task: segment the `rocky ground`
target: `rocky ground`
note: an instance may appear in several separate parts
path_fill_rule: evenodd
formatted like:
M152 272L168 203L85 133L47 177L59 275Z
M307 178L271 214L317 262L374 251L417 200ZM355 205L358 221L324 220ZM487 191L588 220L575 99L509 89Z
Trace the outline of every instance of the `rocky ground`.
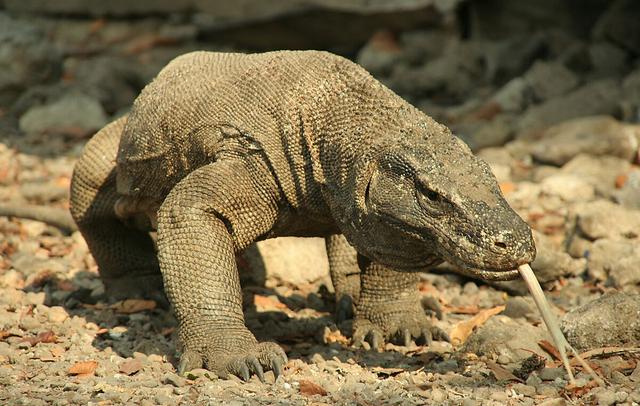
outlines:
M335 326L332 311L334 305L323 245L319 240L282 239L261 243L238 258L243 278L247 324L260 339L273 339L284 347L290 360L277 383L269 372L266 383L222 380L202 369L181 377L176 375L175 320L171 312L158 308L153 301L134 300L114 303L106 299L96 266L79 232L69 234L37 221L0 217L0 404L49 404L424 404L445 405L562 404L640 405L640 42L624 31L627 1L619 1L600 15L587 35L547 29L529 35L490 40L472 37L462 41L448 18L436 28L393 33L381 30L351 56L389 86L440 121L445 122L490 164L508 201L534 229L539 254L532 266L544 286L569 340L605 382L601 388L576 364L577 383L570 385L537 310L522 282L488 284L463 277L447 264L422 277L420 288L427 308L437 307L433 322L451 334L452 343L435 342L431 347L387 345L384 353L355 349L350 346L351 321ZM127 110L138 92L170 58L193 49L230 49L202 39L199 25L187 19L140 18L133 20L77 19L11 16L0 12L0 201L67 208L69 181L74 162L90 134Z

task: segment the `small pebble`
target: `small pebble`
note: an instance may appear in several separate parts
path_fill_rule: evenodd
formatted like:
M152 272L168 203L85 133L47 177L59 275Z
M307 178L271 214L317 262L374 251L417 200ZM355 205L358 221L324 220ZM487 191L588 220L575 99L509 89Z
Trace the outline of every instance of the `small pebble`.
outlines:
M111 338L115 340L120 340L124 338L125 337L128 330L127 327L123 326L117 326L111 329L110 329L108 333L110 337Z
M49 321L53 323L61 323L63 322L69 317L67 312L63 307L59 306L54 306L49 309L48 316Z
M502 402L506 402L509 398L508 394L502 391L498 391L500 392L496 392L490 395L490 399Z
M447 393L442 390L438 388L433 388L431 391L430 396L431 400L435 402L444 402L447 398Z
M537 405L539 406L563 406L567 405L565 399L561 398L556 398L552 399L549 399L542 402Z
M597 402L598 406L608 406L612 405L616 403L616 393L610 390L606 389L599 392L595 395Z
M517 383L513 385L513 389L516 393L531 397L535 395L536 393L536 388L533 386L531 386L519 383Z
M559 392L558 393L558 389L555 386L547 384L541 384L537 386L536 385L536 390L537 394L542 396L549 397L557 396Z
M536 374L538 373L531 373L528 377L526 381L526 383L527 385L537 387L540 383L541 385L542 381L538 375Z
M325 362L325 360L321 354L317 353L315 353L310 357L310 361L315 364L320 364Z
M619 391L615 393L615 401L621 403L626 401L628 397L628 393L621 391Z
M178 374L172 373L167 373L163 376L162 381L162 383L166 384L170 384L176 387L181 387L185 385L186 383L186 379L177 375Z
M558 378L560 378L564 377L565 373L564 369L562 368L545 368L538 372L540 378L544 381L552 381Z

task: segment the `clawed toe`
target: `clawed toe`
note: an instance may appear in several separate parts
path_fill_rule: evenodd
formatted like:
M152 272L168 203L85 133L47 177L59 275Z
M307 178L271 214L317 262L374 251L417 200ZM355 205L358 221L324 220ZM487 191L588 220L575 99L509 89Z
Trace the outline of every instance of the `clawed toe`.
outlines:
M252 375L256 375L261 382L265 383L265 372L270 370L273 371L275 379L282 375L284 366L288 360L286 354L282 348L274 343L261 343L256 345L252 348L234 356L222 356L214 351L209 355L206 363L208 368L213 371L221 378L226 378L230 375L235 375L244 381L248 381Z

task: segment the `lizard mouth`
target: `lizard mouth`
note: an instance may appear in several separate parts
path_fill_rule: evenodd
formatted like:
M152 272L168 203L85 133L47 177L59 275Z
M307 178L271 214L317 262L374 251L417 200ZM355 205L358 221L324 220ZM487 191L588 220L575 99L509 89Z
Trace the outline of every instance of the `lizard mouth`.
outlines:
M509 281L517 279L521 276L520 275L517 269L505 271L484 270L480 269L472 269L460 267L459 269L462 274L473 277L482 279L488 281Z

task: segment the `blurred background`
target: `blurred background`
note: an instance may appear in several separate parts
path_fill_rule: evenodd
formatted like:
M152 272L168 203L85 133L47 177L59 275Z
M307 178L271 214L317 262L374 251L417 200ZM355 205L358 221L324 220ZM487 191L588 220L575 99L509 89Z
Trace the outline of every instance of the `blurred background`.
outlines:
M640 121L640 2L629 0L542 0L534 3L503 0L240 0L233 1L179 0L104 1L100 0L0 0L0 137L50 135L65 136L47 139L47 151L64 148L65 137L85 138L114 117L125 113L138 93L171 58L194 49L252 52L285 49L320 49L332 51L357 61L392 89L429 114L451 127L476 150L535 135L550 125L581 116L608 115L627 122Z

